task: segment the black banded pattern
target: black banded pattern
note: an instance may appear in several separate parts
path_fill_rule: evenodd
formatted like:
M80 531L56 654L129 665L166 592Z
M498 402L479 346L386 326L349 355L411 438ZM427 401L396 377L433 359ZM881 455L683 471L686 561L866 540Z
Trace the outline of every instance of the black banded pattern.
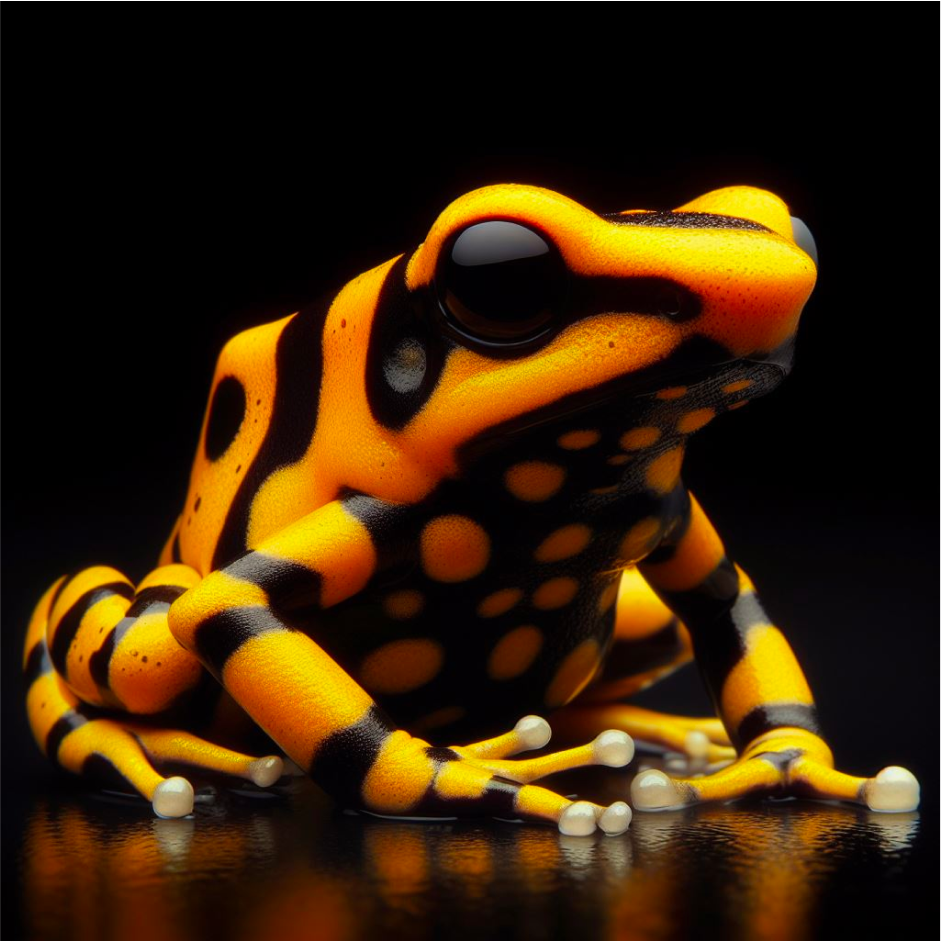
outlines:
M134 589L127 583L116 581L90 589L77 599L59 620L53 635L50 655L57 672L63 677L67 675L67 662L69 649L79 629L82 619L88 610L103 599L114 596L130 599L134 596Z
M26 659L23 674L27 686L40 676L52 671L53 667L45 640L41 638L31 649Z
M279 619L267 607L254 606L241 608L231 608L209 617L198 626L195 633L195 644L199 657L220 681L227 661L245 642L264 633L275 632L287 632L292 629Z
M276 469L297 462L306 451L313 437L319 404L323 366L322 333L328 309L326 303L306 308L299 312L287 323L278 339L276 354L276 386L271 420L257 454L244 476L230 507L213 556L213 568L219 570L246 550L246 537L252 501L263 483Z
M732 737L734 745L739 748L761 735L778 728L791 727L803 729L817 735L821 734L815 707L811 705L794 703L795 704L773 704L756 707L742 720Z
M342 798L359 793L366 776L374 764L389 735L396 729L378 706L373 706L357 723L333 733L316 749L309 771L314 780L329 793Z
M320 606L322 580L320 574L297 562L270 556L258 551L251 551L225 568L227 575L257 585L267 593L272 604L277 610L288 612L293 610Z
M46 738L45 749L46 753L50 759L57 761L58 751L60 746L67 735L76 729L86 724L89 720L80 709L72 709L63 714L50 729Z
M689 211L658 211L603 214L605 220L620 225L628 225L679 228L705 228L738 229L766 232L772 232L769 228L752 220L719 214Z
M372 323L366 362L365 393L372 415L379 424L390 429L401 429L416 416L429 399L439 379L452 344L442 337L428 317L422 315L421 304L424 297L415 297L408 292L404 281L406 261L404 255L390 267L379 294Z

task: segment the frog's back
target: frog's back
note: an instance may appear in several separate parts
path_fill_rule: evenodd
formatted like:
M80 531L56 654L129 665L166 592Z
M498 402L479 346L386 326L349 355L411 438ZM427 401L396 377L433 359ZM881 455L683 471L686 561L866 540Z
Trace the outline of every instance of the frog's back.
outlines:
M164 550L162 561L184 562L206 575L290 524L348 491L369 492L409 503L430 491L435 476L403 459L386 429L375 419L363 381L370 352L370 331L392 261L354 278L332 301L311 305L287 317L240 333L226 344L217 361L183 511Z

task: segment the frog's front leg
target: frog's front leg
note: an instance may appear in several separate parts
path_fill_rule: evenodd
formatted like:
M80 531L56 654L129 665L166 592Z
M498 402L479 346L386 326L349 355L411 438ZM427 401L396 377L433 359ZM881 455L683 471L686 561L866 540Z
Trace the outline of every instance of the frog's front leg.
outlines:
M691 496L688 510L670 540L639 566L644 577L689 629L698 664L739 758L731 766L707 777L673 780L661 771L651 770L638 775L632 786L633 803L638 809L655 810L707 800L728 800L749 795L797 796L854 801L880 811L908 811L918 806L919 785L908 770L890 766L871 779L847 775L834 769L831 750L820 736L812 694L789 644L763 611L750 579L727 558L722 541L696 501Z
M590 833L598 826L610 834L624 831L630 820L630 810L622 801L605 808L583 801L575 802L527 782L555 771L587 764L624 765L634 752L629 737L619 732L608 733L584 748L520 762L505 761L507 755L546 744L549 727L541 720L527 719L504 737L464 747L435 747L395 726L363 688L309 636L291 627L292 613L303 610L307 622L312 611L328 608L362 591L379 566L374 537L381 533L383 542L396 541L396 528L406 529L409 510L359 495L326 505L298 521L199 584L176 601L170 609L170 628L181 644L194 653L250 715L313 779L342 803L379 814L412 816L493 816L556 823L564 833Z

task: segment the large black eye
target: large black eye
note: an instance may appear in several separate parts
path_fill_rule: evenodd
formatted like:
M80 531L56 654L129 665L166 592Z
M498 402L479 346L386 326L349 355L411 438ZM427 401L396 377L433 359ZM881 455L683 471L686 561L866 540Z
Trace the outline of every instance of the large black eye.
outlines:
M541 333L561 308L566 294L567 271L558 251L544 236L526 226L507 221L489 221L473 225L461 232L445 251L436 276L439 299L449 320L464 332L488 341L519 341Z

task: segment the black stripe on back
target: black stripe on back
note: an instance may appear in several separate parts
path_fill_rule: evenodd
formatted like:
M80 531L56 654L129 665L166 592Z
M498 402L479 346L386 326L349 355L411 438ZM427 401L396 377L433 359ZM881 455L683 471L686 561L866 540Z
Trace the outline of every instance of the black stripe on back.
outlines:
M213 568L219 570L246 550L246 538L252 500L266 479L277 469L298 461L307 450L315 431L323 368L322 333L328 309L327 304L316 304L300 310L285 326L277 342L276 355L276 386L270 422L256 457L248 469L233 500L218 540L213 559Z
M652 211L626 214L602 214L602 219L620 225L648 226L674 228L708 228L739 229L766 232L773 232L769 228L755 221L726 215L687 211Z
M133 597L134 591L131 586L123 582L113 582L90 589L78 598L60 620L50 647L50 655L57 672L64 678L67 674L67 658L69 649L79 629L82 619L89 609L103 599L115 595L129 599Z

